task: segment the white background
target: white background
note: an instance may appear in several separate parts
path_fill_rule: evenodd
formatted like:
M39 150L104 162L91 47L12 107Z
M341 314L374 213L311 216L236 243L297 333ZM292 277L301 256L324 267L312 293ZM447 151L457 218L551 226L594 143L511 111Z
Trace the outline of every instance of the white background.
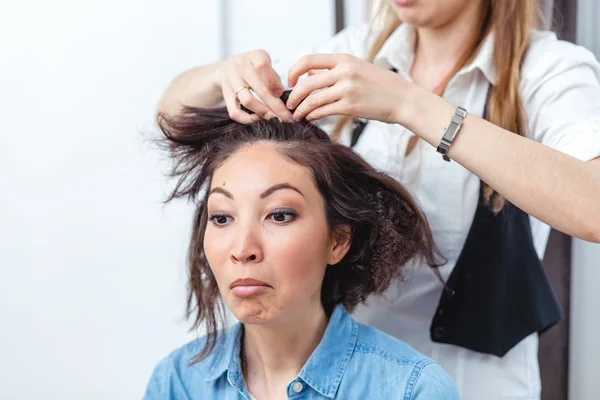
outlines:
M230 0L106 0L99 2L67 0L1 0L0 13L0 399L140 399L154 364L171 350L195 337L183 317L185 298L185 257L192 207L185 204L161 205L171 183L163 175L167 167L149 140L154 129L153 113L162 91L177 74L190 67L216 61L226 55L265 47L275 59L328 39L334 28L334 1ZM597 286L600 281L600 246L574 241L571 350L571 399L584 399L600 392L597 370L600 297ZM579 0L580 20L579 41L600 54L600 33L591 16L600 14L595 0ZM364 8L358 0L347 0L348 21L359 21Z
M277 56L288 47L295 52L305 46L324 41L334 33L333 1L230 0L223 16L220 2L209 0L105 0L97 2L69 0L2 0L0 16L0 399L140 399L155 364L173 349L195 337L183 317L185 298L185 257L192 207L185 204L161 205L170 184L163 174L168 165L143 132L154 132L153 115L162 91L177 74L190 67L217 61L226 50L233 52L263 47Z
M570 366L569 395L571 400L583 400L597 398L600 394L600 370L597 365L600 355L600 244L594 244L574 239L573 241L571 290ZM600 59L600 26L597 22L600 18L600 2L596 0L578 0L577 42L594 52L597 58Z

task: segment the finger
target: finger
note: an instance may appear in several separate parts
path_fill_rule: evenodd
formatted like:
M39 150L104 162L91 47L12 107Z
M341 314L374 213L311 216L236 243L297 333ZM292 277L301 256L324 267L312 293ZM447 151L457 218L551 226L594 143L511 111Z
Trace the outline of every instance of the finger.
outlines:
M342 107L341 101L337 101L327 104L315 109L305 116L305 121L312 121L331 116L347 115L344 110L343 105Z
M245 108L250 110L262 118L266 118L270 114L272 114L271 110L264 104L253 96L249 88L240 90L237 95L238 103L244 106Z
M312 69L308 71L308 76L311 76L328 71L328 69Z
M260 79L264 83L271 94L279 98L283 93L285 89L278 75L271 65L262 64L258 66L255 65L255 70Z
M300 77L312 69L332 69L339 63L342 56L344 55L330 54L313 54L304 56L293 66L290 69L288 73L288 87L294 87Z
M251 52L250 53L249 62L252 66L259 76L261 81L266 85L269 90L274 96L279 97L283 94L284 88L280 79L277 73L273 68L270 56L265 50L256 50Z
M238 122L245 124L249 124L257 121L261 119L259 115L254 114L254 115L249 114L242 110L241 109L237 98L235 94L228 85L223 85L223 95L224 99L230 118Z
M316 90L327 88L334 85L337 79L335 75L331 73L320 73L305 79L296 86L291 92L286 105L288 109L292 110L296 108L300 102Z
M317 109L331 103L335 102L341 98L339 91L334 88L336 87L332 87L327 89L317 92L310 94L296 109L293 116L296 121L302 120L316 109Z
M290 111L279 97L274 96L260 78L256 71L249 69L246 72L244 77L248 83L259 97L265 104L281 121L292 122L292 115Z

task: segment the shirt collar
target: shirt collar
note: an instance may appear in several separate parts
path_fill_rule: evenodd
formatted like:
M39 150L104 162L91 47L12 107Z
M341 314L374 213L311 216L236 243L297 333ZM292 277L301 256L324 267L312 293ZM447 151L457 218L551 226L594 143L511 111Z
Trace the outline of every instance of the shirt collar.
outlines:
M210 358L210 368L205 380L210 381L218 379L226 372L229 382L233 385L241 389L243 385L243 376L241 370L239 354L240 354L240 347L243 325L238 323L225 331L223 340L212 350Z
M414 48L416 37L416 31L413 26L403 22L390 36L385 42L375 57L373 63L381 67L386 69L393 67L408 77L414 60Z
M338 305L334 310L331 316L322 340L307 361L298 376L316 391L328 398L334 398L346 368L351 358L355 348L358 334L358 325L351 317L342 305Z
M334 398L340 383L355 347L358 333L357 323L352 319L343 306L339 305L333 311L322 339L301 370L298 377L323 396L330 398ZM225 341L214 349L211 356L211 365L205 381L217 380L226 372L229 383L241 390L244 386L239 357L242 325L239 323L226 331Z
M496 70L493 57L494 43L494 33L490 32L486 37L477 52L471 63L462 68L457 74L457 76L473 71L475 69L479 69L484 75L490 84L494 85L496 82Z
M379 66L387 69L393 67L402 72L407 77L409 77L411 68L414 61L414 48L416 37L416 29L408 23L402 23L390 36L386 41L377 55L374 59L374 63ZM493 58L494 38L493 31L487 35L472 61L458 72L457 76L479 69L493 86L496 81L496 71Z

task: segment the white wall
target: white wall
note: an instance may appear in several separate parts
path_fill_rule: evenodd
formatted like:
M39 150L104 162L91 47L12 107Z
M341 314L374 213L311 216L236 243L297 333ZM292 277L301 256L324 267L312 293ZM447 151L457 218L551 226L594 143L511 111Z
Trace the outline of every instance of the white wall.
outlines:
M570 354L569 399L574 400L596 398L600 392L600 370L597 365L600 357L600 321L599 317L600 303L600 294L598 287L600 280L600 245L573 239L572 273L571 278L572 286L571 307Z
M369 21L375 10L375 4L374 0L358 0L360 1L352 0L345 0L344 3L344 9L345 25L348 26L360 25L365 23Z
M265 47L279 51L325 40L334 31L332 1L230 1L235 6L231 15L221 15L220 2L209 0L106 0L99 2L68 0L3 0L0 15L0 280L0 397L4 399L140 399L154 365L170 351L195 336L186 332L189 325L182 317L185 298L185 253L192 209L185 204L161 205L170 183L162 175L167 166L141 132L153 130L153 110L167 83L185 68L218 60L223 51L223 24L235 24L229 35L231 50Z
M335 33L335 13L334 0L312 0L308 1L282 0L223 0L221 3L225 12L226 38L226 46L230 54L235 54L259 48L267 50L273 59L289 56L294 56L305 48L320 44Z
M572 271L571 282L571 313L569 399L574 400L598 398L600 391L600 371L598 367L598 359L600 359L600 321L599 317L600 303L600 292L598 288L600 281L600 244L594 244L574 239L573 244ZM578 0L577 42L594 52L597 58L600 59L600 26L598 22L600 15L600 2L596 0Z
M569 380L569 398L573 400L597 398L600 391L600 371L597 366L600 358L600 322L598 310L600 310L600 292L597 287L600 282L600 244L595 244L573 239L573 260L571 274L571 322L569 363L570 367ZM596 58L600 59L600 27L597 22L600 17L600 3L596 0L578 0L577 7L577 42L594 52Z
M597 22L600 17L600 3L596 0L577 0L577 43L584 46L594 52L596 56L600 58L600 26Z

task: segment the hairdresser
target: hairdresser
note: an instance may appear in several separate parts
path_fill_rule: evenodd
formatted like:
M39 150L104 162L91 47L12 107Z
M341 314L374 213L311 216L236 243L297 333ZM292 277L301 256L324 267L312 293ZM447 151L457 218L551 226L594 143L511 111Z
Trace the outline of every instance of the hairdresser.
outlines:
M174 116L183 106L210 107L224 102L231 118L243 123L276 117L282 120L318 120L330 136L350 146L376 168L394 177L414 194L430 222L436 244L448 261L439 270L446 284L440 282L433 270L416 262L405 273L405 282L389 289L384 297L371 298L353 314L356 318L401 339L439 363L454 380L463 399L539 399L541 391L538 361L538 335L563 317L541 263L551 227L587 241L600 242L600 65L589 51L558 39L553 33L536 29L539 4L532 0L383 0L376 24L345 29L327 43L290 60L272 64L268 53L258 50L235 56L215 64L193 68L179 76L166 91L158 110ZM294 88L286 104L278 98L286 86ZM242 105L256 114L245 113Z

